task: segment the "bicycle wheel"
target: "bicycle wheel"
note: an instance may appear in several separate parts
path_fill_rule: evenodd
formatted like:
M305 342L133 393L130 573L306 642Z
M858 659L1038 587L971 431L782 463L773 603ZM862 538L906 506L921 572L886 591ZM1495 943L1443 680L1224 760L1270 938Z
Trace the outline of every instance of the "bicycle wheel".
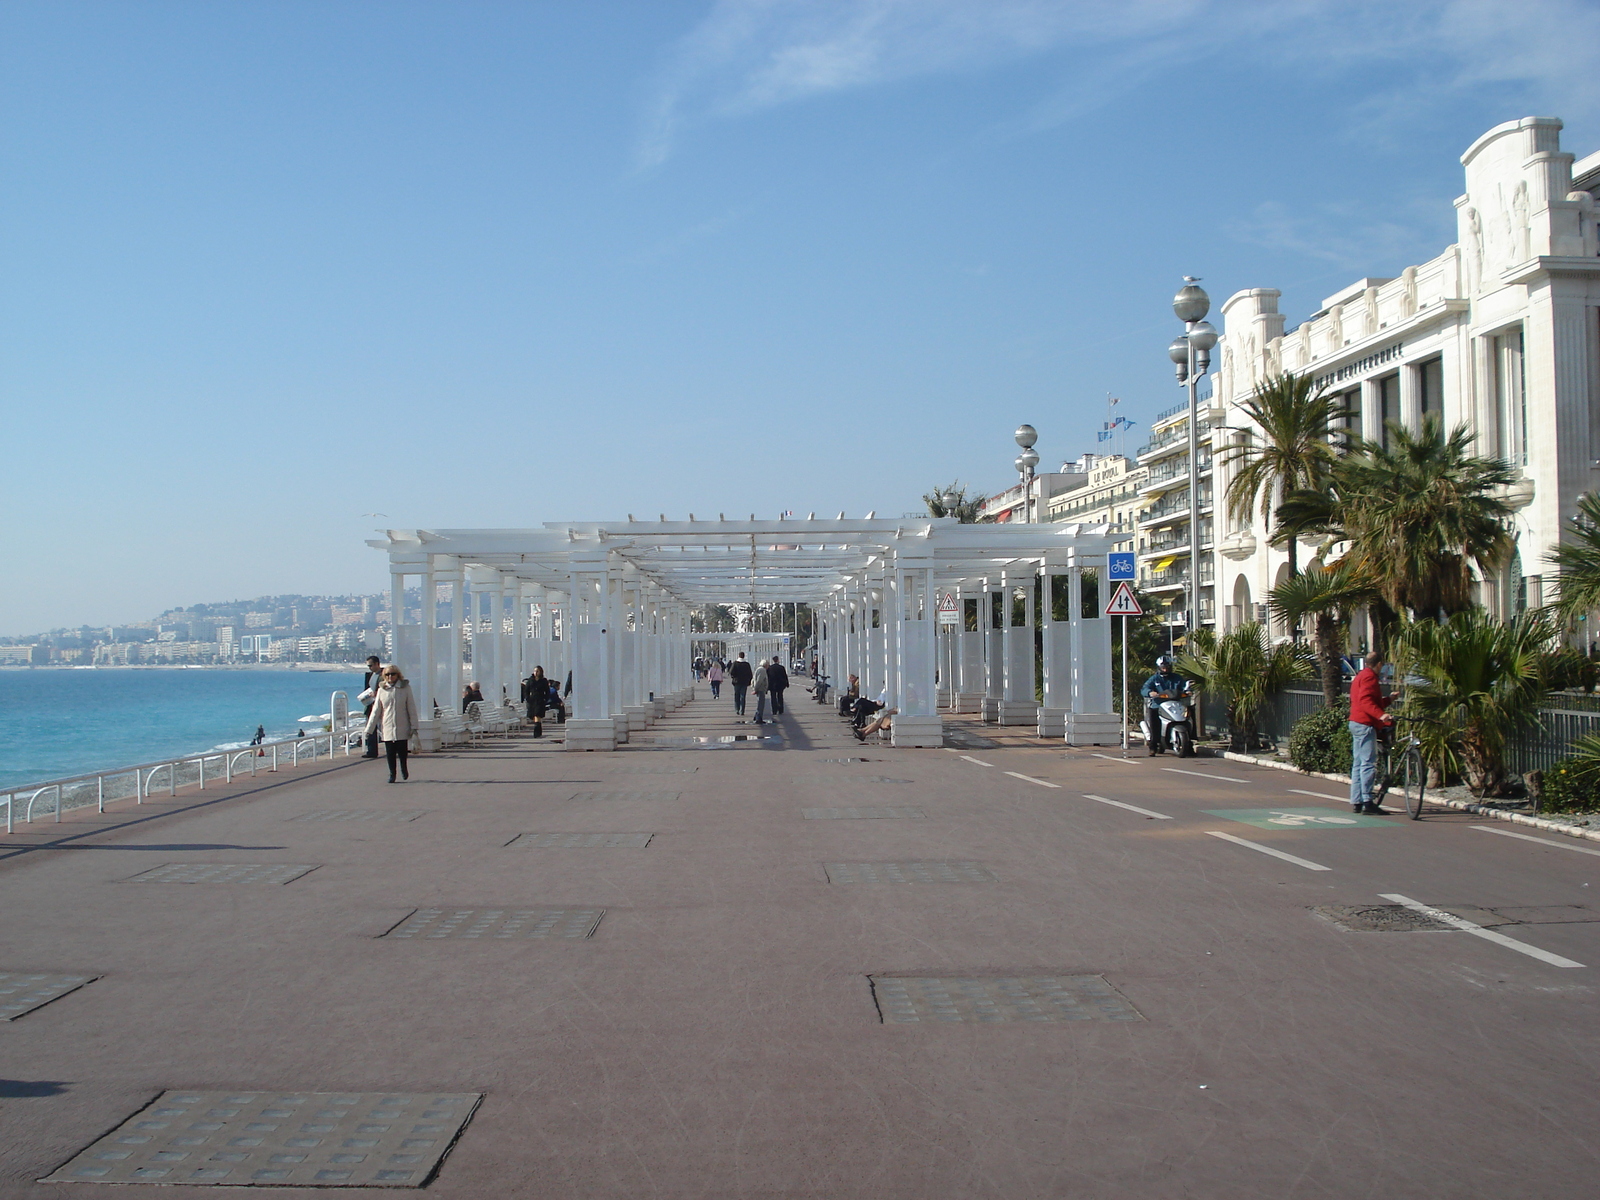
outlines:
M1411 746L1404 754L1402 762L1403 783L1406 811L1413 821L1421 818L1426 777L1425 769L1419 749Z
M1371 788L1370 803L1380 804L1388 792L1393 774L1393 755L1387 752L1379 754L1374 763L1374 775Z

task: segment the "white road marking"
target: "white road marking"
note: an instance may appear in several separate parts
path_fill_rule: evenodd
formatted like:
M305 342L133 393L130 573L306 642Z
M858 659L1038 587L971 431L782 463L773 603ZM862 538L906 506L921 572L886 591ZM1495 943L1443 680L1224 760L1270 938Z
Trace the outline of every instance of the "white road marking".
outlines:
M1558 967L1565 968L1583 968L1584 964L1568 959L1477 925L1467 920L1431 907L1400 894L1379 894L1383 899L1400 904L1440 922Z
M985 767L990 767L994 765L965 754L959 756L964 760Z
M960 754L961 752L959 748L947 747L941 747L947 752Z
M1124 809L1155 819L1174 819L1173 817L1119 801L1093 794L1083 794L1085 798Z
M1283 860L1313 871L1327 871L1331 868L1221 831L1206 831L1209 835Z
M1114 756L1097 753L1092 753L1091 756L1127 765L1134 765L1133 760Z
M1562 841L1528 835L1497 828L1484 826L1472 826L1471 828L1488 833L1529 841L1570 851L1592 855L1600 856L1600 850L1587 848Z
M1060 785L1043 780L1013 771L1005 771L1004 773L1010 776L1049 788L1059 788Z
M1310 796L1349 803L1349 797L1310 791L1302 789L1288 789L1289 793Z
M1180 773L1202 778L1245 784L1251 781L1230 777L1198 772L1177 768L1171 768L1163 767L1162 770L1174 773Z

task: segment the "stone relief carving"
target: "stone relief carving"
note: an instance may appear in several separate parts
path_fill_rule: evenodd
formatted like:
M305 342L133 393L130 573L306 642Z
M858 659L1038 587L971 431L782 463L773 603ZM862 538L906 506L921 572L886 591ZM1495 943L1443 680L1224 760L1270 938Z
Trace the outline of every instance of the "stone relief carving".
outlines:
M1272 338L1268 344L1267 351L1266 373L1269 378L1280 376L1283 372L1283 358L1282 353L1283 337Z
M1377 287L1368 287L1364 293L1364 312L1365 322L1364 335L1374 335L1379 329L1379 315Z
M1530 241L1531 232L1529 195L1527 181L1519 181L1513 193L1511 204L1511 220L1516 251L1515 262L1526 261L1531 255Z
M1302 366L1308 364L1312 361L1311 333L1312 333L1310 320L1301 323L1299 327L1300 358Z
M1418 306L1418 296L1417 273L1415 265L1405 267L1402 276L1402 307L1403 315L1408 318L1416 314Z
M1328 312L1330 342L1332 350L1336 352L1344 346L1345 342L1343 320L1343 305L1335 305Z
M1469 294L1476 294L1481 288L1484 254L1482 220L1478 210L1472 206L1468 206L1465 213L1467 283Z

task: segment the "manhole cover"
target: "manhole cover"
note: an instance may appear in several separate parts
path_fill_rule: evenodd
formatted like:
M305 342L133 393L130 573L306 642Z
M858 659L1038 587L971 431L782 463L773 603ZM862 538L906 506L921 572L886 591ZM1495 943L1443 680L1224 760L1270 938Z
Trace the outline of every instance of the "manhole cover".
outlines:
M548 833L522 833L505 844L510 847L526 848L646 848L653 837L653 833L601 833L573 832L565 833L552 832Z
M203 883L259 883L284 884L315 870L317 865L172 863L156 867L131 877L130 882L198 884Z
M481 908L444 909L433 908L417 910L383 936L398 939L587 939L594 933L604 914L601 908L563 909Z
M803 818L808 820L829 819L920 819L925 817L925 813L918 808L903 806L863 806L859 807L840 807L806 808L802 810Z
M919 977L869 976L882 1021L888 1023L962 1022L973 1023L1096 1021L1143 1021L1142 1016L1123 995L1098 975L987 977Z
M0 1020L13 1020L81 987L98 976L37 973L0 972Z
M996 882L998 878L993 871L976 862L911 861L907 862L824 863L829 883L835 884Z
M443 1094L167 1091L39 1182L140 1183L294 1187L421 1187L427 1182L481 1100L480 1094Z
M576 793L569 798L573 801L593 801L600 802L623 801L676 801L681 793L674 791L592 791Z
M1452 927L1404 905L1390 904L1386 905L1325 905L1313 906L1312 911L1330 921L1340 928L1351 932L1402 932L1450 930Z
M342 809L305 812L286 819L292 821L331 822L360 821L381 821L408 822L413 821L425 814L425 810L407 811L400 812L377 809Z

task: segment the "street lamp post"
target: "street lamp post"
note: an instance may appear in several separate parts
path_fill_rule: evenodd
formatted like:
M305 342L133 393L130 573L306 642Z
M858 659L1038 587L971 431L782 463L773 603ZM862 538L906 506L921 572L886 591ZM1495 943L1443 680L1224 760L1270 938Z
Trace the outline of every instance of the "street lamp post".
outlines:
M1185 629L1191 632L1199 628L1200 562L1198 431L1198 410L1197 387L1200 379L1210 370L1210 354L1219 337L1215 328L1203 319L1209 310L1209 298L1204 290L1197 286L1198 278L1185 276L1185 285L1175 296L1173 306L1175 314L1185 325L1186 332L1169 345L1169 356L1175 364L1178 384L1187 386L1189 415L1188 436L1189 446L1190 544L1189 604Z
M1035 469L1040 460L1038 453L1033 449L1038 437L1037 431L1030 424L1022 424L1016 431L1014 437L1017 444L1023 448L1021 454L1013 461L1020 475L1024 492L1024 515L1026 523L1033 523L1034 517L1033 482L1035 474Z
M940 495L939 499L944 510L944 516L954 516L959 521L958 507L961 502L961 495L952 489Z

